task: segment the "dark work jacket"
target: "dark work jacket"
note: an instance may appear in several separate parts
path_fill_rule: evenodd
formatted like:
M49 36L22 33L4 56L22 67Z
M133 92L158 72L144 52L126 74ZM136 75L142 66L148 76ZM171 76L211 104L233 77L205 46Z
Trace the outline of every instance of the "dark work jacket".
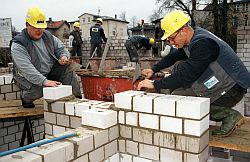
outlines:
M25 28L21 33L16 36L12 39L12 42L18 43L26 48L31 58L31 62L38 71L40 71L41 64L39 59L36 54L31 39L28 34ZM48 31L45 30L43 34L42 38L49 53L55 60L58 60L55 55L54 53L53 38L52 34ZM31 83L29 82L23 77L18 73L14 61L13 72L13 76L16 81L17 82L29 89L31 85Z
M90 34L91 38L90 42L92 43L96 43L98 44L102 43L102 39L105 43L107 40L107 39L104 33L104 31L102 27L98 24L96 24L90 28Z
M207 39L208 38L214 40L218 44L219 48L219 55L216 61L211 63L207 69L204 72L192 86L195 93L199 96L203 96L211 98L211 103L217 99L228 91L236 84L240 85L242 88L247 89L250 87L250 75L248 71L241 60L237 56L231 47L225 42L211 33L201 28L196 28L195 33L189 45L188 44L188 49L192 49L193 45L197 42L203 39Z
M227 92L232 87L236 84L247 90L250 86L250 75L246 68L242 62L237 56L236 54L228 44L222 40L206 30L201 28L197 28L194 30L194 34L187 48L177 49L171 50L170 54L166 56L158 63L152 68L154 72L156 72L167 67L174 64L174 62L180 60L184 60L183 64L180 65L181 69L169 76L161 80L153 82L156 89L168 88L173 89L179 88L192 87L197 96L209 97L212 102L219 98L219 97ZM210 60L202 67L202 64L198 66L193 66L199 69L194 69L190 69L191 65L189 64L196 64L196 65L202 55ZM213 44L214 49L208 51L214 53L207 53L203 50L207 47L199 46L197 44L204 44L204 42L209 42ZM197 53L190 53L193 49ZM197 74L198 71L200 71L198 75L194 77L193 76ZM201 56L199 56L199 51L201 51ZM192 76L191 75L185 73L189 73L192 72ZM187 78L182 78L184 74ZM205 63L204 60L201 61ZM199 70L204 69L202 71Z
M80 32L78 31L74 31L74 30L69 34L72 35L74 38L72 44L74 46L81 46L83 43Z
M139 35L135 35L128 38L132 43L133 43L137 50L143 47L145 47L148 51L152 46L153 45L149 44L149 37L147 37Z

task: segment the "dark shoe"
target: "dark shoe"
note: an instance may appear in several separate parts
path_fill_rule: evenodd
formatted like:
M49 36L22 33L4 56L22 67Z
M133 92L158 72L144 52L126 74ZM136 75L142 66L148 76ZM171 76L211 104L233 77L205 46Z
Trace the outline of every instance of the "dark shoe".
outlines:
M22 106L25 108L35 108L35 106L33 102L29 102L25 101L21 98L22 102Z
M224 115L227 114L227 118L226 116L222 121L222 124L220 129L212 131L212 135L222 137L226 137L230 135L235 129L240 127L244 122L244 118L243 117L238 111L231 109L225 109L224 111Z

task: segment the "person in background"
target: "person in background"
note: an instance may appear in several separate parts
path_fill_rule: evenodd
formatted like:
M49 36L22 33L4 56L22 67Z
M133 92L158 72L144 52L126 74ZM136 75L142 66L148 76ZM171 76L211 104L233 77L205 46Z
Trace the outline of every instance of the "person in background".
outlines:
M103 24L103 20L101 18L97 18L96 21L95 25L93 25L90 29L90 35L91 39L90 40L91 44L90 57L92 57L92 55L94 52L97 47L96 54L97 52L97 57L102 57L101 48L102 41L107 42L107 39L105 35L104 30L101 25Z
M21 94L22 106L25 108L35 108L33 101L42 97L43 95L43 87L56 87L61 84L72 85L72 90L74 95L78 98L82 98L80 88L75 72L73 71L74 67L73 68L74 64L68 64L68 62L70 55L61 41L49 32L45 30L47 26L45 15L41 9L37 7L32 7L28 9L26 17L26 28L22 30L22 32L13 38L11 48L11 55L13 62L13 77L17 85L21 90Z
M79 56L80 58L80 63L82 66L82 46L83 42L81 36L80 28L80 24L79 22L75 22L73 25L74 29L70 34L69 39L69 47L71 48L70 52L71 50L71 56Z
M155 40L154 38L150 38L146 36L142 35L136 35L129 37L128 40L126 40L125 46L127 51L129 55L130 61L133 62L138 62L139 60L139 56L137 50L138 50L143 47L147 50L151 49L152 45L155 44Z
M157 90L164 89L172 89L172 94L179 95L205 97L210 98L210 120L218 122L222 122L220 129L213 130L212 134L216 136L229 136L237 126L240 126L243 122L243 116L236 110L232 109L243 97L250 85L250 75L245 66L230 46L225 42L205 29L199 27L193 28L189 25L190 17L182 11L178 10L168 13L161 21L161 27L164 31L164 36L160 39L166 40L168 44L176 47L171 49L170 53L150 69L143 70L142 74L148 78L140 82L137 88L140 89L143 87ZM148 80L154 73L171 66L174 65L171 75L160 80Z

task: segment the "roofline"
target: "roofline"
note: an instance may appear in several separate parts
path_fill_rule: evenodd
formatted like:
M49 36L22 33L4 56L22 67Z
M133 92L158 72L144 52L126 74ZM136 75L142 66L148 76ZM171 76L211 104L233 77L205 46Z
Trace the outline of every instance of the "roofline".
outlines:
M124 22L128 24L130 22L122 20L113 18L113 17L108 16L104 16L87 13L85 13L77 17L79 18L84 15L87 14L91 15L98 18L102 18L104 20L112 20L122 22Z

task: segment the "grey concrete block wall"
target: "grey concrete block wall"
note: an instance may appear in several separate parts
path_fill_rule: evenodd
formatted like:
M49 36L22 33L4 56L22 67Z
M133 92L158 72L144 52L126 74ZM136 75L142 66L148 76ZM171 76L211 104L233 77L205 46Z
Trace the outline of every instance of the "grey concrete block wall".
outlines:
M250 26L247 26L243 27L238 27L237 32L237 55L243 62L249 72L250 72ZM250 114L250 88L249 90L248 88L247 93L245 96L245 115L249 116Z
M22 139L22 133L24 126L24 117L16 117L18 118L14 118L0 119L0 152L5 151L12 149L14 149L20 147L21 137ZM42 140L44 136L44 121L43 116L39 116L35 117L36 116L32 117L31 116L32 128L34 136L34 140L37 141ZM26 145L27 143L27 139L26 139L24 144Z
M125 47L125 43L127 39L122 38L112 37L111 44L108 52L107 57L121 57L122 59L122 65L127 65L125 64L129 61L129 57ZM84 66L86 66L90 57L90 51L91 47L90 40L85 40L83 41L82 50L82 56L83 54L82 61ZM150 50L141 49L137 52L139 53L139 57L151 57L152 55L151 56L152 51ZM64 39L63 42L68 49L68 40ZM102 47L102 53L105 47L105 44L103 44Z

